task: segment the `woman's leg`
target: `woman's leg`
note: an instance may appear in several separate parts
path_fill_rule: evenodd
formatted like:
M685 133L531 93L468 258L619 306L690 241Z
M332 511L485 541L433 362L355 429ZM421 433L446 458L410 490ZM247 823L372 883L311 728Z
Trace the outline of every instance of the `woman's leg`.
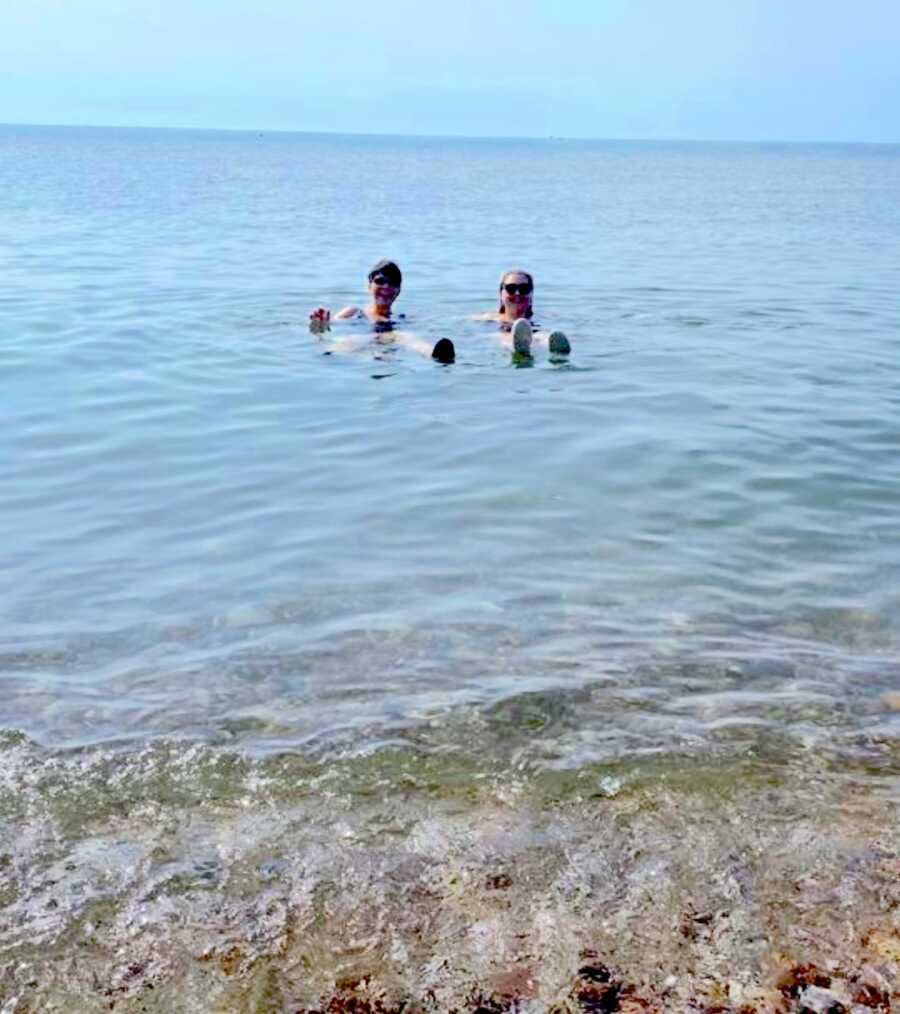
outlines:
M393 330L389 332L391 340L404 347L412 350L424 357L436 359L441 362L452 362L455 356L455 350L452 342L448 339L441 339L434 343L425 340L413 334L403 331Z

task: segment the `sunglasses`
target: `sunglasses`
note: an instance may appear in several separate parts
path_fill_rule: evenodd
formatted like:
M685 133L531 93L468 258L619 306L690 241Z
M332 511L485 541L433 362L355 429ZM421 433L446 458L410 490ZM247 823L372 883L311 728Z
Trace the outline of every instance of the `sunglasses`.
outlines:
M513 295L520 294L524 296L532 292L533 287L531 283L526 282L524 283L505 283L502 287L508 295Z
M371 278L371 283L381 286L388 285L395 288L399 288L399 284L396 279L390 278L382 274L377 274Z

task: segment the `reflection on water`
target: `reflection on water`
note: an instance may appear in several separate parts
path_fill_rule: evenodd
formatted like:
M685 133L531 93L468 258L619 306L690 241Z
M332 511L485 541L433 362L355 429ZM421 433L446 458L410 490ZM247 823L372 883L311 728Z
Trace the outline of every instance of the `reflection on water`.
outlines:
M829 751L874 734L893 739L900 733L892 708L900 677L895 628L886 616L858 609L821 609L779 619L749 618L738 628L729 617L672 614L625 627L613 623L614 609L571 607L539 592L518 597L515 610L473 601L467 611L482 620L397 625L358 601L351 613L346 588L327 599L234 606L224 615L150 630L144 627L2 652L0 662L6 673L2 710L7 726L34 730L44 742L75 745L140 742L149 734L183 736L264 754L292 747L320 757L440 732L450 745L467 743L475 724L525 699L542 714L528 729L530 747L558 767L657 753L679 755L737 750L763 736ZM433 601L449 600L456 581L446 578ZM489 734L490 752L500 747Z

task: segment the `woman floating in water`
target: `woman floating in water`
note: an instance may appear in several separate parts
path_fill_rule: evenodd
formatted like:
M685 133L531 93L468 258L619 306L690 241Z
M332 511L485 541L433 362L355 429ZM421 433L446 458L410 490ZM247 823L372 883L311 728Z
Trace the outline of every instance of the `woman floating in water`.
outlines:
M531 274L521 269L511 269L501 276L499 288L499 306L497 310L477 315L476 319L499 322L503 335L509 334L509 339L503 338L518 355L531 356L533 340L546 341L551 355L562 356L570 354L571 347L566 335L561 331L555 330L546 335L543 331L535 331L532 323L534 284Z
M372 302L365 308L350 306L339 311L332 317L330 310L320 306L310 314L310 330L319 334L328 330L332 319L339 320L366 319L374 325L376 332L390 332L393 340L431 357L442 363L454 362L455 352L453 342L445 338L441 339L433 346L410 334L396 330L392 310L393 305L400 293L402 285L402 274L397 264L389 260L380 260L368 274L368 287Z

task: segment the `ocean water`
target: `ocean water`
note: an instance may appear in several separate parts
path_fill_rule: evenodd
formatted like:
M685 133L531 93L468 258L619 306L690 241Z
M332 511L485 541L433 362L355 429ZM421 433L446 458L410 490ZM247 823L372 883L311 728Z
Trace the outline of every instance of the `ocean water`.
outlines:
M638 1000L660 1009L804 1003L804 990L828 988L847 1006L900 989L897 777L900 772L900 251L900 147L437 139L4 126L0 129L1 595L0 802L0 1010L605 1011ZM404 327L426 342L452 337L458 359L446 367L354 322L311 336L308 311L362 301L368 267L385 255L402 265ZM515 362L476 312L492 308L501 271L520 264L534 274L536 319L569 334L569 360ZM816 981L784 977L811 965L827 970Z

